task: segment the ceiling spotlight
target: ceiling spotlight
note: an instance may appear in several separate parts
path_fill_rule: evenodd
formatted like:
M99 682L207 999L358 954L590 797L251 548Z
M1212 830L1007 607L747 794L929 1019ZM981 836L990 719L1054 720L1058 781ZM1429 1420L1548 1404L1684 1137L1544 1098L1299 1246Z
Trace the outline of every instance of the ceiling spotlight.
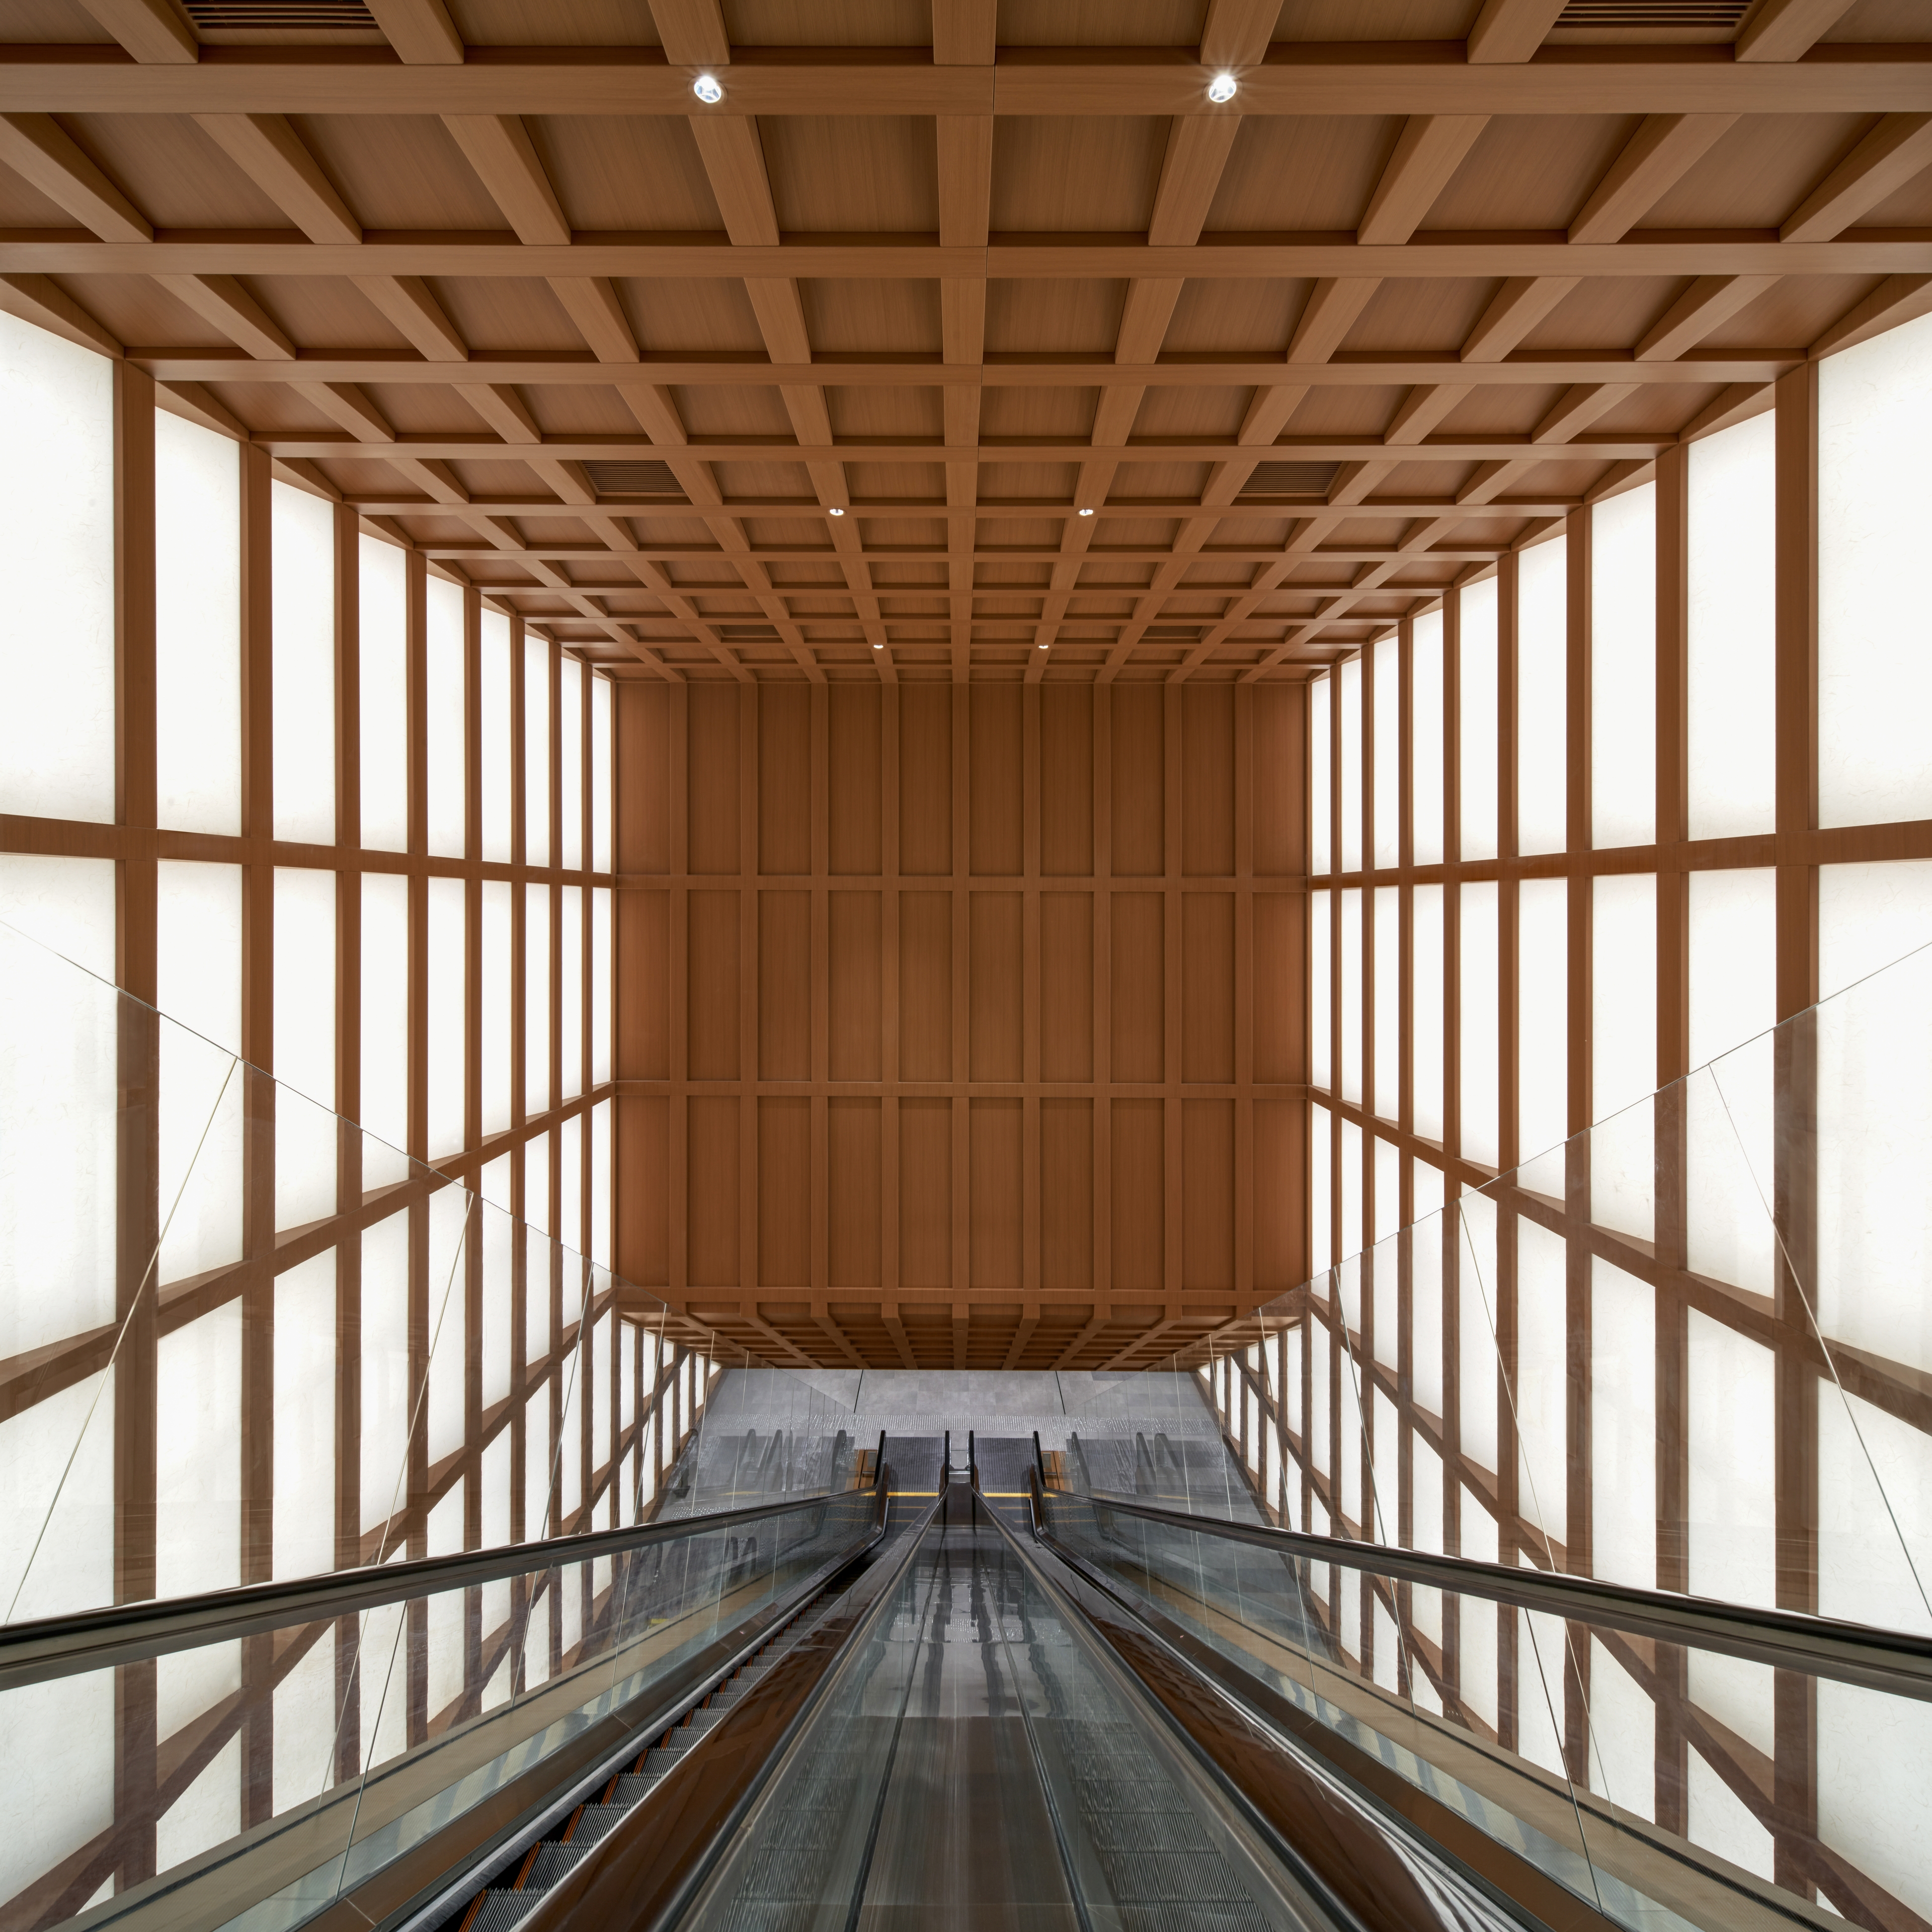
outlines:
M1095 511L1092 507L1081 507L1077 514L1082 518L1090 518L1094 515Z
M1237 81L1232 74L1224 72L1214 77L1208 87L1208 97L1210 101L1217 104L1225 104L1233 98L1237 91Z
M835 506L830 508L829 514L835 518L843 517L846 513L844 508Z
M874 642L871 647L875 650L882 650L884 647L882 643Z
M720 82L714 76L708 74L701 75L694 81L692 91L698 98L706 104L716 104L722 100L724 90ZM1229 93L1232 92L1232 84L1229 83ZM1219 100L1227 96L1213 96Z
M1045 650L1049 648L1048 642L1042 641L1038 644L1037 648L1042 650Z

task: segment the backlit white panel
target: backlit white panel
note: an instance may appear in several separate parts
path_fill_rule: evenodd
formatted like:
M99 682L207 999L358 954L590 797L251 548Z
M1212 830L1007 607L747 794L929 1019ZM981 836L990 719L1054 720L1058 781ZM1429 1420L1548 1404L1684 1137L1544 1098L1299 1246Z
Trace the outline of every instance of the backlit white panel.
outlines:
M1932 942L1932 860L1821 866L1817 872L1820 997L1826 1000Z
M1564 1476L1568 1453L1565 1244L1560 1236L1525 1218L1517 1222L1516 1377L1507 1396L1518 1430L1518 1476L1522 1512L1528 1520L1559 1543L1567 1540L1567 1498ZM1539 1540L1533 1536L1526 1539L1534 1550Z
M1329 1109L1319 1105L1312 1105L1310 1118L1310 1264L1317 1274L1329 1268L1333 1262L1331 1119Z
M277 1276L274 1286L274 1440L276 1505L273 1522L273 1574L278 1579L324 1571L334 1567L336 1352L336 1256L332 1250Z
M612 985L611 888L594 887L591 896L591 981L590 997L591 1078L594 1084L604 1083L611 1078Z
M466 1253L475 1224L472 1196L459 1188L442 1188L427 1204L428 1228L426 1296L430 1346L429 1385L424 1414L428 1457L432 1466L463 1446L464 1437L466 1343Z
M168 1597L235 1587L241 1583L240 1511L242 1305L234 1300L158 1338L156 1374L155 1594Z
M1378 887L1371 896L1373 922L1374 955L1373 968L1374 1112L1390 1121L1398 1118L1400 1080L1400 945L1398 887Z
M1518 561L1517 709L1517 850L1524 854L1562 850L1567 837L1567 722L1568 555L1566 539L1562 535L1523 550Z
M544 866L551 863L550 811L551 645L533 635L526 635L524 653L524 729L526 858L531 866Z
M1932 764L1924 755L1923 721L1932 704L1932 622L1921 581L1925 533L1932 526L1932 478L1924 457L1932 441L1932 316L1922 317L1821 362L1818 382L1818 806L1820 825L1858 824L1932 816Z
M1362 894L1358 889L1346 889L1340 895L1340 943L1336 994L1339 1006L1340 1038L1340 1091L1345 1099L1358 1102L1361 1099L1363 1070Z
M1655 796L1655 485L1650 483L1595 505L1592 515L1592 843L1598 848L1650 843L1654 837Z
M431 993L428 1004L427 1073L427 1156L434 1162L464 1147L466 1054L465 883L460 880L431 878L427 888L428 974Z
M1768 867L1694 872L1689 878L1689 1058L1691 1066L1701 1066L1774 1025L1776 1018L1775 872Z
M482 1086L481 1126L485 1136L502 1131L511 1124L511 1067L514 1044L511 1004L512 952L512 887L506 883L486 880L482 886L481 1040Z
M524 988L525 1112L538 1112L550 1106L552 1096L550 1055L550 998L551 972L550 935L551 896L549 887L530 885L525 890Z
M274 873L274 1074L278 1082L276 1184L278 1226L298 1226L333 1210L335 1203L337 1130L334 1114L335 989L334 982L335 877L331 873L283 867Z
M510 629L508 620L501 613L485 608L481 616L480 683L480 776L482 855L486 860L508 861L512 855L512 788Z
M334 549L333 507L328 502L278 482L271 485L274 824L278 838L320 844L332 844L336 836L335 756Z
M1591 1264L1591 1405L1593 1572L1600 1577L1646 1588L1654 1587L1656 1550L1655 1416L1656 1358L1654 1292L1648 1286L1596 1257Z
M587 1256L598 1267L608 1269L611 1264L612 1226L610 1189L613 1150L611 1140L613 1103L608 1100L598 1102L592 1111L591 1174L591 1220Z
M406 1210L390 1215L362 1233L361 1247L361 1336L362 1427L359 1464L362 1497L359 1526L364 1533L387 1524L406 1501L406 1451L416 1390L411 1383L409 1348L409 1214ZM387 1532L383 1553L402 1533L399 1526Z
M1499 1162L1499 1016L1498 886L1492 881L1466 884L1460 888L1460 1132L1462 1151L1468 1157L1492 1168Z
M584 848L584 669L577 658L562 655L560 665L560 864L570 870L583 867Z
M1412 632L1412 776L1414 861L1418 866L1439 862L1443 857L1444 805L1444 706L1442 613L1438 608L1414 620Z
M1688 452L1688 740L1689 832L1694 839L1770 831L1774 823L1775 506L1774 416L1770 411L1690 444Z
M1422 1138L1438 1142L1443 1138L1444 1074L1444 889L1439 886L1417 886L1412 890L1412 1101L1414 1132Z
M1317 890L1310 894L1310 1060L1312 1083L1321 1088L1331 1085L1331 1036L1332 961L1330 926L1333 896L1328 890Z
M431 574L426 586L425 718L428 850L434 856L459 857L466 855L466 681L463 590L454 584Z
M1397 637L1393 633L1376 641L1372 646L1374 715L1374 847L1372 861L1377 868L1393 868L1398 862L1400 842L1400 794L1402 775L1400 753L1400 652Z
M562 1124L559 1130L560 1166L557 1239L574 1255L581 1255L584 1249L583 1156L585 1124L582 1113L572 1114Z
M1463 1196L1455 1205L1459 1222L1459 1370L1462 1406L1462 1442L1464 1451L1485 1468L1497 1467L1498 1382L1496 1340L1496 1216L1494 1202L1484 1194Z
M1498 849L1498 640L1497 580L1493 576L1466 587L1460 594L1461 609L1458 658L1460 747L1460 854L1465 860L1494 858Z
M1593 940L1592 1116L1600 1122L1653 1091L1656 1083L1656 884L1654 874L1640 874L1600 876L1593 881Z
M1568 1132L1568 882L1562 880L1523 880L1518 886L1519 1153L1521 1158L1532 1157L1562 1142Z
M1340 728L1340 788L1337 866L1342 872L1358 870L1362 866L1362 665L1359 656L1340 663L1334 674Z
M612 770L612 688L610 679L603 674L587 674L592 724L591 739L592 867L604 872L611 868Z
M400 874L364 874L362 882L361 1118L366 1131L396 1149L407 1150L410 1054L408 964L410 957L408 880Z
M1333 676L1326 674L1312 680L1310 686L1310 844L1312 872L1318 876L1331 869L1331 768L1332 741L1330 708L1334 687Z
M405 553L394 545L364 536L358 540L358 653L362 844L370 850L406 850L408 842L407 781L408 711Z
M230 835L241 830L240 456L236 442L161 410L155 416L156 766L158 823L164 827Z
M1775 1514L1773 1462L1766 1449L1774 1440L1774 1359L1770 1349L1693 1310L1688 1317L1689 1589L1694 1594L1769 1608L1775 1604Z
M559 998L561 1036L559 1096L572 1099L582 1092L585 1051L584 1030L584 908L582 890L577 886L561 887L559 932L560 952Z
M112 364L106 359L7 314L0 314L0 422L5 423L8 460L0 468L0 573L8 586L7 620L0 632L0 811L106 822L115 817L115 666Z

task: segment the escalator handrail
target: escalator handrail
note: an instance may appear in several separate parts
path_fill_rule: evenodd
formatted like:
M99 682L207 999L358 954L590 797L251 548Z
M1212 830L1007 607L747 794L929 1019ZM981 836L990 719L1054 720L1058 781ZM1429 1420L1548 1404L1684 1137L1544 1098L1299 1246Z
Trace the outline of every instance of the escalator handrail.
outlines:
M734 1510L455 1554L335 1570L303 1578L108 1606L0 1627L0 1690L339 1616L447 1590L616 1556L698 1535L723 1533L807 1510L827 1508L862 1490L815 1492ZM885 1509L884 1466L872 1486L874 1517Z
M1107 1492L1042 1489L1037 1529L1054 1540L1042 1510L1047 1496L1144 1520L1174 1530L1213 1536L1314 1562L1332 1564L1690 1647L1705 1649L1925 1700L1932 1700L1932 1638L1793 1611L1762 1608L1619 1584L1573 1574L1528 1569L1167 1510Z

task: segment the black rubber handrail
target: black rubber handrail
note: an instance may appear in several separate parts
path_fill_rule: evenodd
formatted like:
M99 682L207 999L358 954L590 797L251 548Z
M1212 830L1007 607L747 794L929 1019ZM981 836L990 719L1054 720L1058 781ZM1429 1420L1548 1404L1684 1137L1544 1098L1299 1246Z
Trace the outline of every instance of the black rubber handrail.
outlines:
M110 1606L0 1627L0 1690L338 1616L450 1589L614 1556L696 1535L716 1534L808 1510L824 1510L866 1491L823 1492L727 1511L436 1557L340 1570L299 1579ZM875 1501L883 1472L873 1485Z
M1660 1640L1932 1702L1932 1638L1785 1610L1760 1608L1621 1585L1573 1574L1536 1570L1166 1510L1106 1492L1043 1489L1041 1497L1148 1520L1166 1528L1244 1543L1276 1553L1360 1570Z

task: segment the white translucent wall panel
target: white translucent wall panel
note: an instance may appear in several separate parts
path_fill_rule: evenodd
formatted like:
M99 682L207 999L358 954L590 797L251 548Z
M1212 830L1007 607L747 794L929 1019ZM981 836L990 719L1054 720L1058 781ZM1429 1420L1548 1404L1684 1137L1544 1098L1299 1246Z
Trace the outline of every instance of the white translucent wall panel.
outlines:
M1391 1121L1398 1118L1400 1096L1400 949L1399 888L1381 886L1372 894L1374 945L1373 982L1374 1112Z
M611 1078L612 973L611 888L595 887L591 893L591 970L590 1022L592 1082L602 1084Z
M1819 1389L1820 1606L1822 1614L1925 1635L1932 1634L1932 1611L1925 1595L1932 1586L1932 1464L1924 1433L1914 1426L1821 1380Z
M1418 866L1439 862L1444 856L1444 703L1442 612L1438 608L1415 620L1412 628L1411 712L1412 802L1414 862Z
M394 545L366 536L358 540L358 657L362 844L368 849L403 851L408 844L408 714L406 566L404 553Z
M426 1204L428 1221L427 1296L430 1352L429 1389L424 1413L428 1459L432 1467L464 1445L467 1342L465 1282L466 1244L473 1225L472 1197L460 1188L443 1188Z
M1714 1852L1746 1871L1768 1880L1774 1876L1774 1843L1771 1834L1694 1747L1688 1753L1687 1808L1689 1836L1692 1844Z
M1655 794L1655 485L1642 485L1596 505L1592 512L1592 843L1598 848L1651 843L1654 836Z
M1412 897L1412 1054L1413 1130L1422 1138L1440 1142L1444 1136L1444 926L1443 887L1432 885L1414 887Z
M584 1028L584 895L580 886L562 887L559 919L561 1054L559 1072L560 1098L574 1098L582 1091L586 1044Z
M1770 411L1690 445L1688 453L1688 824L1694 839L1771 831L1774 824L1775 496L1774 416Z
M425 718L428 850L434 856L459 857L466 855L466 701L464 593L459 586L431 574L426 585Z
M278 838L327 844L336 836L334 511L328 502L278 482L271 489L274 826Z
M612 772L612 686L608 676L586 673L591 712L591 868L604 872L611 867Z
M465 883L460 880L432 878L427 882L428 966L429 986L426 1051L428 1156L435 1162L464 1146L467 977L465 970Z
M530 1399L526 1406L524 1536L531 1540L550 1534L551 1476L554 1465L550 1430L550 1395L547 1389Z
M1317 876L1330 872L1331 864L1331 740L1330 706L1334 682L1330 674L1311 679L1310 687L1310 862L1312 873Z
M1558 1543L1567 1541L1568 1369L1565 1244L1561 1237L1528 1220L1516 1222L1517 1310L1515 1378L1508 1396L1518 1430L1518 1478L1522 1512L1527 1519Z
M234 1587L242 1583L240 1539L242 1305L235 1300L158 1338L156 1372L155 1594L164 1598Z
M1826 1334L1920 1370L1932 1370L1932 1300L1924 1287L1932 1266L1932 1191L1924 1183L1932 1165L1932 1093L1924 1075L1932 1060L1932 950L1923 951L1867 979L1816 1009L1816 1316Z
M1655 1704L1644 1688L1625 1670L1598 1636L1589 1638L1589 1709L1592 1744L1588 1761L1590 1787L1625 1810L1648 1820L1654 1817L1655 1786Z
M549 1136L547 1133L535 1136L524 1144L520 1154L524 1172L524 1216L531 1228L548 1233L554 1231L554 1222L550 1204L550 1186L549 1171Z
M1438 1419L1442 1414L1444 1396L1443 1341L1442 1225L1438 1216L1413 1225L1410 1250L1412 1338L1412 1349L1414 1400Z
M1493 1202L1485 1195L1466 1195L1456 1205L1460 1221L1458 1369L1462 1409L1462 1443L1464 1452L1486 1468L1496 1468L1498 1454L1498 1405L1499 1395L1495 1324L1496 1283L1496 1214Z
M1600 1577L1646 1588L1654 1587L1657 1541L1655 1515L1656 1370L1654 1291L1598 1257L1592 1262L1590 1305L1592 1570Z
M511 1070L515 1042L511 1005L512 953L512 887L504 883L486 880L482 886L481 969L482 1130L485 1135L501 1132L511 1124Z
M502 614L486 609L481 616L480 681L480 779L483 859L506 862L512 856L512 786L510 625Z
M10 1621L25 1620L110 1603L114 1597L113 1529L114 1438L111 1371L90 1377L0 1422L0 1581Z
M1560 1620L1538 1612L1505 1612L1514 1618L1517 1628L1518 1750L1520 1755L1560 1778L1564 1772L1561 1743L1564 1706L1564 1685L1568 1671L1564 1625Z
M334 1118L335 988L334 981L335 877L328 872L281 868L274 873L274 1076L278 1083L276 1184L278 1226L298 1226L334 1210L335 1197L337 1136Z
M524 654L524 731L526 858L529 864L542 866L551 863L550 801L551 646L548 641L526 634Z
M1459 656L1461 856L1466 860L1492 859L1497 854L1498 769L1498 580L1492 576L1462 590Z
M1310 1048L1312 1083L1320 1088L1331 1085L1331 1037L1332 959L1330 946L1331 894L1324 889L1310 894Z
M1932 1915L1932 1876L1924 1856L1924 1817L1928 1789L1932 1789L1932 1707L1918 1701L1822 1681L1818 1685L1818 1820L1820 1840L1898 1898L1923 1921Z
M599 1268L608 1269L611 1264L613 1230L611 1206L613 1103L608 1100L597 1102L592 1112L591 1145L591 1221L586 1249L587 1258Z
M1362 733L1362 664L1358 656L1339 664L1334 674L1340 724L1340 801L1336 862L1338 869L1346 872L1360 869L1362 864L1362 785L1364 771Z
M1498 888L1495 882L1466 884L1460 888L1460 1132L1462 1151L1468 1157L1492 1168L1499 1165L1499 1063Z
M362 1233L361 1253L361 1355L360 1527L364 1534L388 1522L405 1501L406 1450L416 1394L409 1372L409 1215L406 1210L391 1214Z
M536 1112L549 1106L552 1098L550 1057L551 895L548 886L530 886L525 888L524 990L525 1112Z
M1340 1040L1340 1090L1343 1098L1359 1102L1362 1097L1363 1063L1362 896L1359 890L1348 889L1340 894L1340 946L1336 996L1339 1005Z
M1560 536L1522 551L1518 562L1517 705L1517 850L1524 854L1562 851L1567 843L1567 713L1568 562L1566 540Z
M1325 1106L1311 1106L1310 1132L1310 1266L1317 1274L1331 1265L1334 1257L1333 1240L1331 1114Z
M158 823L164 827L231 835L241 830L240 459L236 442L164 412L155 416L156 766Z
M1775 1439L1774 1358L1770 1349L1693 1310L1688 1316L1688 1454L1689 1481L1688 1586L1692 1594L1767 1607L1775 1604L1774 1490L1771 1446Z
M1826 1000L1932 941L1932 860L1910 860L1820 866L1817 872L1820 995Z
M407 1148L409 1085L409 935L408 880L403 875L370 873L362 878L361 1087L359 1113L364 1130L394 1149Z
M1774 1196L1774 1037L1767 1034L1690 1075L1682 1088L1686 1140L1687 1265L1694 1271L1766 1297L1773 1294L1776 1242L1768 1204Z
M474 1208L476 1235L482 1241L484 1276L481 1340L482 1402L487 1407L503 1399L509 1390L512 1369L512 1324L514 1225L507 1214L483 1202ZM503 1169L503 1185L507 1189L507 1157L501 1157L489 1166Z
M158 866L158 996L163 1013L159 1139L162 1236L159 1279L167 1284L241 1258L242 1235L242 1074L235 1060L241 1037L242 877L238 866L163 860Z
M5 424L8 460L0 469L0 579L8 584L8 618L0 632L0 811L109 822L116 816L112 364L105 358L6 314L0 314L0 422Z
M1593 965L1592 1089L1591 1114L1601 1121L1653 1091L1656 1084L1656 886L1654 874L1602 875L1594 880L1592 915Z
M580 868L584 862L584 668L577 659L564 655L560 664L560 764L561 806L559 862L567 869Z
M1376 868L1393 868L1398 863L1400 846L1400 794L1402 775L1400 753L1400 650L1398 638L1393 632L1374 643L1372 652L1374 706L1374 836L1372 862Z
M1378 1138L1373 1142L1372 1154L1375 1171L1376 1194L1372 1236L1379 1242L1394 1234L1400 1224L1400 1153L1393 1142ZM1378 1330L1378 1353L1382 1346Z
M273 1425L276 1504L273 1523L273 1574L278 1579L325 1570L334 1566L335 1440L334 1426L337 1364L336 1256L332 1251L316 1256L277 1277L274 1286Z
M1568 1129L1568 882L1562 880L1524 880L1518 886L1519 1153L1522 1158L1532 1157L1565 1139Z
M111 984L115 942L115 867L112 862L0 855L0 1088L7 1131L0 1134L0 1359L16 1356L112 1321L115 1310L118 998ZM9 1426L13 1433L42 1426L39 1406ZM46 946L21 937L19 927L37 928ZM72 958L107 970L102 977L80 969Z
M1775 1024L1775 872L1770 868L1694 872L1689 878L1689 1054L1691 1066L1701 1066Z
M1856 824L1932 816L1932 763L1925 758L1923 721L1932 702L1932 619L1921 581L1925 533L1932 526L1932 478L1924 458L1932 440L1932 316L1918 320L1822 362L1818 370L1818 811L1821 825Z
M559 1130L560 1169L557 1238L567 1249L580 1256L584 1251L584 1216L582 1194L584 1121L580 1112L564 1120Z

